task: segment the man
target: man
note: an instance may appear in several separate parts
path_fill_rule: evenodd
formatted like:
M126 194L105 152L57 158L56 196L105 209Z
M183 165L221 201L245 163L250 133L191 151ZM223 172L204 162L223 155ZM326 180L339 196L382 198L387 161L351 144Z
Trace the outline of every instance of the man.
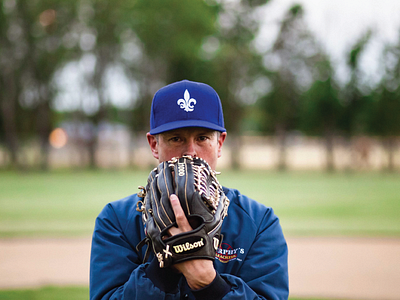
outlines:
M160 268L157 260L152 253L148 262L143 264L144 250L138 252L135 247L145 236L141 213L135 210L139 197L135 194L107 205L97 218L92 243L90 278L90 299L195 299L199 300L222 299L288 299L287 246L279 222L272 209L242 195L236 190L223 187L224 192L230 201L229 212L222 225L223 243L217 252L215 261L198 259L181 262L170 268ZM219 97L213 88L205 84L185 80L162 87L154 96L151 109L150 128L147 138L153 156L160 162L187 155L204 158L214 171L227 135L224 125L222 107ZM170 234L174 235L191 229L176 195L172 195L170 199L178 227L171 229Z

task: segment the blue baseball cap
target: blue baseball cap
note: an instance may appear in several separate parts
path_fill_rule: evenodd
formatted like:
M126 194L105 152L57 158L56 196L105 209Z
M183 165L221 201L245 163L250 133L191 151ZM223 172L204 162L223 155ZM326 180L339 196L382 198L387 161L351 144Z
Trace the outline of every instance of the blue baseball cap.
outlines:
M202 83L185 80L168 85L158 90L154 95L151 108L150 123L150 134L155 135L167 131L187 127L201 127L223 132L225 132L222 107L220 99L216 91L209 85Z

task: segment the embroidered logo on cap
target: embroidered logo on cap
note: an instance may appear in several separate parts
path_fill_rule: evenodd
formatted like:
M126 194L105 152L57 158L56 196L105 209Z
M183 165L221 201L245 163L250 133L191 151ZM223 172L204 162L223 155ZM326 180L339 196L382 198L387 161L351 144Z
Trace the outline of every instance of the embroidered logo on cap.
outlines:
M180 108L185 110L186 112L190 112L194 110L194 105L196 105L196 101L194 98L190 98L190 95L188 90L186 89L184 93L184 99L182 99L182 98L177 101L177 103L180 107Z

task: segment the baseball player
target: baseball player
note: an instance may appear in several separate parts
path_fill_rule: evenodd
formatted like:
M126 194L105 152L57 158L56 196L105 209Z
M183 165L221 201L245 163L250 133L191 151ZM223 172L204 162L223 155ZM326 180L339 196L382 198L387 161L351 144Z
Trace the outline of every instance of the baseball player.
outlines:
M159 161L159 166L150 173L146 187L138 193L106 205L96 220L92 241L90 268L90 299L208 299L288 299L288 288L287 247L278 218L271 209L243 195L236 189L219 186L215 179L212 188L197 183L194 188L187 182L211 182L227 135L224 125L222 106L218 95L213 88L206 84L184 80L162 87L154 96L151 107L150 128L147 138L153 157ZM189 192L198 196L186 196ZM178 183L183 177L185 184ZM202 207L200 213L196 207Z

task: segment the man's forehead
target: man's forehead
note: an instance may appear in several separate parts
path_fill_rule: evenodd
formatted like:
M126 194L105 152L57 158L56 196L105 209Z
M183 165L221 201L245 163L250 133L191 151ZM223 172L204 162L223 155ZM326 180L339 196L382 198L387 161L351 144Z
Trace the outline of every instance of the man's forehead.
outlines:
M161 135L165 136L181 134L213 134L217 131L214 130L202 127L187 127L185 128L181 128L168 131L161 133Z

